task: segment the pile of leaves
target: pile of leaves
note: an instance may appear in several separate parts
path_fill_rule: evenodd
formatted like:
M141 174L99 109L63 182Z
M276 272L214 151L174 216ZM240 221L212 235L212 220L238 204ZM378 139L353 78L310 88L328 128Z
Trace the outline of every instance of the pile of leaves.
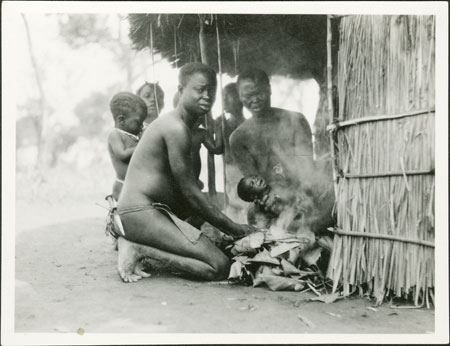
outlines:
M290 235L275 236L268 230L253 233L246 237L239 240L228 246L228 250L234 255L228 279L256 287L265 284L272 291L288 290L302 292L311 290L319 296L323 293L327 293L332 284L331 280L327 279L318 264L323 252L327 252L331 247L331 239L327 237L321 238L317 241L308 237L301 237Z

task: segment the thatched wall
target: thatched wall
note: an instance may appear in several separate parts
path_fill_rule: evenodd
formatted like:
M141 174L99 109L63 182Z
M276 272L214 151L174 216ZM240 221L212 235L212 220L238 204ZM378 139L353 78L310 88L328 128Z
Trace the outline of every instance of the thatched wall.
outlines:
M366 290L377 297L378 304L387 295L413 298L416 305L429 304L429 297L433 298L434 273L434 118L435 20L434 16L348 16L341 19L338 64L339 123L337 127L338 159L337 229L328 274L335 282L335 287L341 283L346 294L358 286L361 293Z

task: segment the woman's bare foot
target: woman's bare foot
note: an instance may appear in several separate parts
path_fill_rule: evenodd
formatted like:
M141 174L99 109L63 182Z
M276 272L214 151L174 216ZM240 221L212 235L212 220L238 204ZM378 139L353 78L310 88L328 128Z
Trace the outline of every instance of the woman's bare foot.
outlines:
M144 256L139 250L140 245L131 242L127 240L122 237L118 237L118 271L121 278L124 282L128 283L135 282L145 277L150 277L152 274L147 273L142 270L142 265L140 261Z

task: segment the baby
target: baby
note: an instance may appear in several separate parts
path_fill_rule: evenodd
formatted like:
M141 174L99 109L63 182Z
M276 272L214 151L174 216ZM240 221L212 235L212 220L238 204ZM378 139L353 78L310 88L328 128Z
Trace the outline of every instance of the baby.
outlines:
M143 131L147 128L150 123L158 117L162 110L164 106L164 93L162 89L158 83L150 83L146 82L137 90L136 94L143 99L146 105L147 109L147 116L144 122L143 127Z
M252 202L247 214L248 223L259 228L268 228L277 221L278 217L284 212L291 214L289 228L294 228L299 227L300 221L305 214L310 212L312 208L312 200L308 198L299 199L300 194L295 193L291 190L283 189L278 192L283 192L283 197L276 193L266 182L262 177L255 175L242 178L238 184L237 189L238 196L243 200L247 202Z
M262 177L255 175L245 177L240 180L237 187L237 194L244 201L253 203L248 210L247 217L248 223L259 228L269 228L273 221L275 219L280 215L284 208L284 203L282 203L280 196L272 192L271 193L271 188Z
M116 202L120 195L130 159L139 140L138 136L142 130L144 121L147 116L147 104L138 96L128 92L121 92L113 96L110 102L110 109L115 123L115 127L110 133L108 137L108 149L112 164L116 173L116 179L113 185L113 191L112 195Z

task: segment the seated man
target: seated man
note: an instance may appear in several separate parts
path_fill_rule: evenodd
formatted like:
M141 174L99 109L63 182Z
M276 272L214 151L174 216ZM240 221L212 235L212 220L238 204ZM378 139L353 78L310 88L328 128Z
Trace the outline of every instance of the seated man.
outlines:
M308 193L313 196L314 211L307 215L313 228L318 230L333 224L331 213L334 202L334 192L329 189L328 177L319 171L313 159L312 135L309 123L302 114L278 108L271 107L271 87L269 78L264 71L257 69L250 69L240 74L237 80L237 86L240 99L245 107L251 112L252 117L243 122L233 133L230 138L230 146L232 154L243 176L257 175L263 177L272 188L276 186L285 191L290 190L300 194Z
M237 81L237 86L240 99L245 107L251 112L252 117L244 121L232 134L230 138L230 146L233 157L241 172L245 176L256 174L264 178L270 185L274 181L285 184L291 188L295 188L299 183L306 184L314 173L313 158L312 133L308 122L302 114L278 108L271 107L271 88L269 78L264 71L257 69L251 69L240 74ZM284 158L279 158L281 153Z
M110 133L108 137L108 149L113 166L116 173L116 179L113 185L113 191L112 195L115 201L117 201L121 191L128 167L129 162L136 146L139 140L138 136L142 129L144 120L147 115L147 107L143 100L131 93L127 92L120 92L111 99L110 108L112 115L114 119L115 127Z
M146 256L164 262L181 271L197 278L209 280L220 280L227 277L229 270L229 260L217 247L198 230L183 220L193 215L197 215L225 233L235 237L246 236L253 229L247 225L236 224L228 218L201 193L195 176L191 158L192 136L191 131L198 119L210 110L214 102L217 84L215 72L209 67L200 63L186 64L180 71L179 82L180 101L177 108L152 122L145 132L136 149L130 163L123 190L118 203L117 212L121 219L124 229L126 238L119 237L119 273L123 280L127 282L139 280L142 276L134 272L139 258Z

